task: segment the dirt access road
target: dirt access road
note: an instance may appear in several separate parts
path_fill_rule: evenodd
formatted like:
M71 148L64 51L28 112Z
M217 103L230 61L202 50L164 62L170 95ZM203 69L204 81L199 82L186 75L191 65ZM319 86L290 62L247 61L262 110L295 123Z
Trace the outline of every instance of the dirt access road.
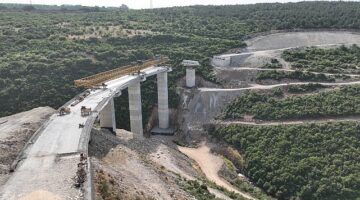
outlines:
M244 197L248 199L255 199L248 194L247 194L238 190L225 180L218 175L218 173L224 163L223 159L220 157L215 155L210 152L210 147L204 142L197 148L190 148L178 146L179 151L186 155L195 161L196 161L207 178L209 180L214 182L218 185L223 187L230 191L237 193Z

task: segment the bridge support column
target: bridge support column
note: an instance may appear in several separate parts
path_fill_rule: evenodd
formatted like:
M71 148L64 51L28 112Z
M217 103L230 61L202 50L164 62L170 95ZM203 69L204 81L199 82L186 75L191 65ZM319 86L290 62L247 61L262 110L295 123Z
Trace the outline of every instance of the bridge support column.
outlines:
M142 115L141 96L140 82L138 82L133 84L128 87L129 101L130 121L131 132L137 134L142 137L143 135L143 130Z
M103 128L108 128L112 130L114 133L116 130L115 112L114 105L114 99L112 98L105 107L101 110L99 114L100 122L100 127Z
M195 80L196 78L195 69L191 67L187 67L186 70L186 86L189 88L191 88L195 86Z
M157 78L158 96L158 110L159 128L162 129L168 129L169 127L169 117L168 98L168 83L167 72L165 72L157 74Z

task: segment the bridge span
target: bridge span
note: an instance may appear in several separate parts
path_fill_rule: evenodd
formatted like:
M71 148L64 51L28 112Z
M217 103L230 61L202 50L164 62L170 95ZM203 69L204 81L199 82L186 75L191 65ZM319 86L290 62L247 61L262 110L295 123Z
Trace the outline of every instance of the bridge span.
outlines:
M153 66L142 70L138 75L126 75L111 81L106 82L107 87L93 90L88 90L89 95L82 101L71 107L71 111L68 115L59 116L59 114L55 114L50 117L49 121L42 126L28 143L18 160L16 169L8 181L0 190L0 200L31 199L73 199L92 199L94 194L91 185L91 163L86 158L91 129L96 119L100 118L100 126L113 129L116 129L113 98L121 96L121 91L128 88L129 94L129 100L131 131L141 137L143 133L141 105L141 98L140 83L150 76L157 75L158 83L158 97L159 129L169 129L168 89L167 82L167 73L172 69L167 67L155 67ZM86 180L82 188L75 187L74 184L85 171ZM81 116L81 109L83 105L92 110L89 116ZM69 106L77 99L75 98L63 106Z

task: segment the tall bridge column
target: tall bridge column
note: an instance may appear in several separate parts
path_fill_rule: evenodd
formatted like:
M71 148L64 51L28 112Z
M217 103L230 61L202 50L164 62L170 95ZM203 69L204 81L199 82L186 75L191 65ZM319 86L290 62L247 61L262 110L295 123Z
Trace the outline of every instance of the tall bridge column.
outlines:
M99 114L100 122L100 127L103 128L108 128L115 132L116 130L115 112L114 105L114 99L112 98L105 107L101 110Z
M140 82L138 82L133 84L128 87L129 101L130 120L131 132L132 132L141 136L143 136L143 130L142 115L141 96Z
M191 67L187 67L186 70L186 86L189 88L191 88L195 86L195 80L196 82L195 78L196 79L195 69Z
M167 72L165 72L157 74L157 78L158 98L158 110L159 128L162 129L168 129L169 127L169 117L168 98L168 83Z

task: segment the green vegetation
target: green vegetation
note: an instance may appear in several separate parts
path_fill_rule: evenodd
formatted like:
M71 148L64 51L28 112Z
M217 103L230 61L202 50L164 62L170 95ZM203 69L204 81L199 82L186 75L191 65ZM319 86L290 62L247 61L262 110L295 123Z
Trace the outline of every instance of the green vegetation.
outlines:
M259 188L255 186L244 177L239 177L237 173L243 173L245 168L245 161L243 157L238 150L230 146L226 146L220 147L210 149L215 153L222 156L225 164L223 168L220 170L219 175L226 180L240 191L244 192L257 199L269 200L273 198L269 196L263 191ZM206 129L214 126L210 125Z
M175 93L175 80L184 75L184 70L177 65L183 59L187 58L200 60L203 64L199 74L208 80L212 80L210 66L206 58L216 52L220 53L231 47L242 46L241 42L212 38L195 37L176 34L147 35L112 37L107 37L83 39L68 39L67 34L73 34L77 27L92 26L95 30L99 23L119 23L118 19L127 18L121 13L71 13L67 15L50 13L27 13L1 12L0 17L0 24L1 28L0 41L0 116L4 116L39 106L49 106L57 108L81 91L73 86L73 80L130 63L134 60L151 58L155 54L168 55L172 60L171 64L175 70L169 74L170 84L169 92L170 96L170 105L173 107L177 105L177 97ZM145 118L144 123L149 115L152 107L156 105L157 99L155 79L150 79L142 84L143 94L143 109ZM116 100L117 105L123 112L117 112L118 127L129 128L127 95L125 91L122 96ZM114 17L112 22L101 22L105 16ZM64 23L70 23L69 27L59 27Z
M247 164L245 168L245 174L258 186L262 188L269 194L280 199L312 199L316 200L325 199L333 200L340 199L354 200L359 198L360 194L360 137L359 133L360 129L360 124L356 122L342 122L340 123L312 124L284 126L247 126L235 125L219 127L210 131L214 136L231 144L241 151L245 158Z
M226 168L227 169L221 172L220 173L221 178L222 177L235 187L240 191L244 192L257 199L265 200L269 200L273 199L273 198L269 196L263 191L259 188L255 186L251 183L244 177L244 178L238 176L236 167L234 163L230 160L224 156L223 157ZM234 162L244 162L241 156ZM237 150L231 148L232 150L230 151L236 151L236 154L238 154ZM242 167L242 171L244 170ZM230 148L229 146L228 149Z
M298 85L292 85L288 86L288 90L286 90L290 93L296 93L294 94L301 93L305 93L312 92L316 91L320 89L326 88L327 87L321 84L315 83L308 83L310 84Z
M170 105L174 107L177 103L174 81L183 75L183 70L176 65L181 59L190 58L202 60L202 71L207 72L202 75L211 81L211 75L207 61L203 59L216 52L226 51L230 46L234 47L241 46L241 42L217 39L176 35L152 35L146 36L90 38L86 40L71 40L66 38L68 34L73 34L77 27L95 27L99 24L110 26L104 22L102 17L110 16L114 17L112 23L118 23L117 19L126 18L125 13L112 12L106 13L71 13L66 16L62 14L44 13L9 13L0 13L2 32L0 39L1 46L0 51L1 58L0 71L0 117L39 106L46 106L59 107L69 99L82 90L74 88L72 84L73 80L99 72L111 69L115 67L128 64L132 61L139 59L147 59L158 53L168 55L172 60L176 70L169 75L170 83ZM156 104L155 78L142 84L143 94L143 102L145 119L149 116L152 106ZM129 127L127 95L125 91L121 98L117 99L117 107L124 112L117 112L117 117L120 127ZM70 27L58 27L62 23L68 23Z
M307 81L326 82L334 82L335 80L336 79L332 76L327 76L323 74L316 74L309 72L296 71L292 72L282 71L262 71L257 75L256 80L259 82L270 79L280 81L286 79L296 80L301 81Z
M217 198L212 194L207 190L207 185L205 184L201 184L199 181L195 180L179 180L178 183L184 190L194 196L196 199L201 200L221 200Z
M219 200L221 199L215 197L215 195L211 194L208 189L209 187L220 191L224 194L232 199L237 200L243 200L247 199L238 194L233 192L231 192L224 188L215 184L215 183L204 180L201 181L195 180L178 179L178 185L187 192L195 197L196 199L201 200ZM249 192L249 194L253 194L258 198L262 200L269 199L271 199L259 189L255 187L248 183L243 182L239 180L236 184L234 181L234 185L244 189L244 191Z
M221 186L219 186L213 182L207 181L206 181L209 187L216 189L220 191L232 199L237 200L243 200L247 199L245 198L239 194L236 193L228 190L225 188Z
M184 59L199 60L202 65L196 72L208 81L215 81L208 58L232 48L246 47L242 41L257 33L273 30L286 30L316 28L360 29L360 3L352 2L299 2L301 3L244 5L232 6L199 6L145 10L130 10L125 6L118 8L94 8L74 6L26 6L10 4L0 4L0 117L41 106L50 106L57 108L82 90L73 86L74 80L103 71L126 65L137 60L150 58L157 54L168 55L174 70L169 76L169 94L171 107L177 106L178 100L175 91L175 81L184 76L184 69L178 65ZM252 127L231 126L218 129L214 134L232 144L244 152L246 163L239 162L248 176L268 193L277 197L287 199L298 196L302 199L355 199L360 196L359 165L359 125L355 123L338 123L333 124L280 127ZM359 87L348 87L338 90L309 96L282 98L282 90L271 96L250 93L238 99L225 112L225 118L240 118L244 114L252 114L259 119L286 119L360 114ZM292 67L317 71L358 73L359 55L359 48L355 46L349 48L342 47L335 50L308 49L298 53L289 51L283 54L285 59L294 63ZM278 72L262 72L257 80L273 79L277 80L292 79L303 81L334 81L334 77L300 72ZM151 78L142 85L144 124L157 100L155 78ZM127 95L125 90L122 96L116 100L118 126L126 129L129 125ZM198 199L215 199L208 191L206 185L186 180L183 187ZM96 188L104 199L118 196L113 188L111 179L103 175ZM276 68L280 66L274 59L268 67ZM311 87L291 90L300 91L313 91ZM242 199L237 195L229 193L233 199ZM236 182L232 183L245 188L242 182Z
M32 8L11 4L0 4L0 117L40 106L58 107L82 90L73 87L73 80L130 63L138 59L147 59L156 54L169 55L174 70L169 78L172 84L169 93L173 107L176 103L176 98L174 82L178 78L182 76L184 71L178 65L182 59L194 59L202 61L202 68L198 69L199 74L209 80L214 80L207 57L226 51L231 48L244 46L241 40L245 39L251 34L277 29L312 28L360 28L360 4L353 2L304 2L287 4L267 4L228 6L196 6L180 8L169 8L149 10L129 10L124 6L117 8L93 8L77 6L40 6L36 5ZM156 90L146 91L153 87L151 83L146 82L147 86L143 85L144 107L144 115L148 116L151 108L155 103L149 99L156 99ZM117 106L125 112L118 112L117 120L124 128L128 126L126 91L117 102Z
M285 98L280 98L272 94L269 95L252 92L238 98L230 105L225 110L222 117L225 119L237 119L242 118L245 114L249 115L253 115L255 119L268 120L279 120L312 118L344 116L360 115L360 86L347 86L340 89L311 95L301 96L293 96Z
M272 58L270 63L266 63L262 68L267 68L276 69L281 68L283 67L281 63L276 59Z
M292 67L300 70L304 70L320 72L335 73L360 74L360 47L355 45L348 47L342 46L338 48L332 49L322 49L314 47L302 49L298 49L288 50L284 51L282 56L286 61L291 62Z
M239 189L240 191L245 192L251 195L251 196L261 200L269 200L273 199L273 198L267 195L264 191L257 187L253 185L247 180L245 180L241 178L236 178L236 179L230 182L230 183Z

